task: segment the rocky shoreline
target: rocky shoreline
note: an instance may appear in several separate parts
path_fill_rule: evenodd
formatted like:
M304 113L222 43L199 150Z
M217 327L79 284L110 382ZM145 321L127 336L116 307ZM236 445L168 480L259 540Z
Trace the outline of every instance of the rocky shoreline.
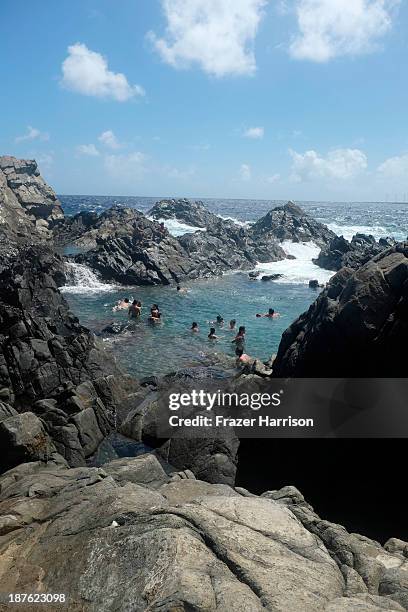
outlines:
M251 270L257 262L284 260L283 241L313 241L321 246L320 263L343 266L309 309L285 332L274 363L255 362L239 373L223 364L225 389L236 390L253 385L261 391L274 376L406 376L404 348L408 335L408 243L378 243L358 237L348 245L292 203L274 209L248 229L218 218L200 204L174 200L159 203L148 215L156 219L174 218L205 230L175 238L159 223L132 209L116 208L99 215L82 213L66 220L56 195L41 178L35 162L5 157L0 159L0 575L3 592L63 592L69 594L71 610L259 610L302 611L408 610L407 570L408 544L394 538L383 545L321 519L293 486L256 496L235 486L239 439L221 430L210 439L162 438L158 426L159 396L174 384L187 389L214 375L214 365L177 372L165 378L136 381L122 372L101 343L71 312L59 288L65 283L64 246L70 244L83 248L74 261L87 264L105 280L126 284L169 285L196 278L219 275L231 269ZM119 444L129 449L132 444L146 444L156 450L139 457L120 457ZM88 466L103 446L108 461L101 467Z

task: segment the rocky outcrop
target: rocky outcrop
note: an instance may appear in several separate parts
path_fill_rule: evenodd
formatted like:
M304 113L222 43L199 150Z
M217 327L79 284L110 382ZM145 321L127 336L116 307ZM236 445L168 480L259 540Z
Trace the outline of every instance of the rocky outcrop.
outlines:
M284 332L274 364L274 375L280 377L405 377L407 373L405 347L408 340L408 243L401 243L382 252L356 271L345 267L337 273L307 312L303 314Z
M156 220L161 220L176 219L193 227L209 228L220 220L218 216L208 210L201 201L192 202L186 199L181 199L177 200L174 199L170 200L162 200L156 203L148 213L149 216Z
M285 258L285 253L275 240L263 239L254 240L249 231L229 221L224 221L215 216L216 220L211 230L189 234L176 238L158 223L150 220L143 214L133 209L113 208L101 215L74 243L90 246L95 242L98 246L76 256L77 262L86 264L98 273L106 280L124 284L141 285L165 285L178 283L195 278L216 276L230 270L253 268L258 261L275 261ZM78 218L75 222L78 228Z
M189 473L167 475L153 456L114 461L101 468L69 468L57 458L47 465L36 462L21 465L0 477L0 580L4 593L66 593L68 608L102 612L131 609L136 612L148 610L246 611L303 612L401 610L407 609L405 580L408 559L398 549L393 552L364 537L350 534L343 528L320 519L294 488L289 487L257 497L242 489L197 480Z
M276 207L273 209L251 226L251 231L254 238L273 238L278 241L307 242L311 241L323 247L336 237L336 234L330 230L323 224L317 221L307 214L298 206L289 201L286 205Z
M86 457L94 453L100 443L115 425L116 413L122 403L127 402L126 389L132 394L131 386L98 340L73 316L58 289L65 282L64 261L43 243L35 246L23 246L13 242L11 232L8 242L0 245L0 397L2 401L0 438L3 451L0 460L0 472L22 461L44 458L57 450L72 465L84 465Z
M2 156L0 159L0 175L3 175L8 189L12 191L15 197L21 206L26 212L29 217L37 226L44 227L52 226L58 219L62 219L64 215L59 201L54 191L44 180L41 176L35 160L23 160L8 156Z
M368 261L386 249L395 245L395 240L388 238L382 238L377 242L373 236L362 234L356 234L351 241L346 240L343 236L333 238L320 252L318 257L312 261L316 264L325 269L337 271L344 267L356 269L364 265Z

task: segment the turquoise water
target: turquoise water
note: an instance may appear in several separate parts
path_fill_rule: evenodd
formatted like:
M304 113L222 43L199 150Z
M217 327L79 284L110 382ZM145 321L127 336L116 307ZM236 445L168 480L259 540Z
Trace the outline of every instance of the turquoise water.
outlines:
M203 355L216 352L234 356L233 334L226 328L230 319L235 318L238 326L245 325L247 329L246 353L265 361L277 351L282 333L315 300L317 293L308 287L308 280L315 278L324 284L331 274L314 266L311 260L320 251L311 245L296 245L284 244L284 248L296 256L296 260L265 264L262 270L265 274L282 273L283 278L275 282L250 281L247 274L237 273L210 280L198 280L187 285L188 293L178 294L174 288L161 287L118 289L106 287L95 278L88 278L86 270L76 285L64 293L74 312L86 326L98 333L112 321L127 321L126 312L112 313L112 306L123 297L136 298L142 301L144 308L142 320L135 324L132 330L105 339L106 344L114 353L124 368L133 375L142 376L167 373L203 360ZM349 238L357 232L371 233L377 238L388 235L403 240L408 234L408 205L403 203L368 203L298 202L304 210L333 229L337 233ZM85 196L60 196L66 214L72 214L81 210L95 210L99 212L115 204L127 205L145 212L160 198ZM208 200L204 202L214 213L246 222L256 220L281 202L245 200ZM214 342L208 341L209 321L214 320L219 313L225 318L225 329L216 329L220 339ZM163 323L153 327L146 322L151 303L158 303L163 315ZM271 307L282 314L278 319L256 319L256 312L266 312ZM177 222L170 221L169 232L178 234L186 228L177 226ZM201 329L200 334L192 334L190 330L192 321L197 321Z
M246 274L237 273L211 280L199 280L186 286L189 292L180 294L174 288L160 287L147 287L100 293L65 294L72 308L84 325L97 332L113 321L127 321L126 311L112 312L112 306L121 298L125 297L141 299L144 307L141 320L132 324L132 330L104 340L128 372L139 377L148 375L161 374L195 363L201 359L203 353L223 352L233 357L235 345L231 344L234 334L227 329L229 320L235 318L238 326L245 325L247 331L246 352L252 356L267 360L277 350L282 333L290 324L316 297L316 292L301 284L262 283L250 281ZM208 322L214 320L219 313L226 319L224 328L217 327L218 341L209 341L207 337L210 326ZM147 320L151 303L159 303L164 321L159 325L150 325ZM271 306L282 315L274 320L255 318L257 312L266 312ZM189 330L193 321L199 322L200 334L193 333Z

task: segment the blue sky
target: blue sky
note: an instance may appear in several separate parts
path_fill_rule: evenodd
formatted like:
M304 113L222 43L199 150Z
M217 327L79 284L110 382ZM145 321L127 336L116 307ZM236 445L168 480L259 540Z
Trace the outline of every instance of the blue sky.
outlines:
M36 158L43 174L59 193L86 194L324 200L408 200L407 53L408 10L406 0L108 0L42 0L34 4L3 0L0 27L0 153Z

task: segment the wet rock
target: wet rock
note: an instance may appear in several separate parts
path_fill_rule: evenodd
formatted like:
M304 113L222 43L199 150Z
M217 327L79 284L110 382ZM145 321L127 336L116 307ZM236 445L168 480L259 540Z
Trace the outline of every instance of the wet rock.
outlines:
M320 287L319 282L318 280L310 280L309 283L309 288L314 289L318 289Z
M273 274L271 275L264 275L261 277L261 281L265 282L278 280L279 278L283 277L283 274Z
M326 269L337 271L344 267L356 269L366 263L375 256L396 244L394 240L389 238L385 239L381 239L377 242L373 236L369 236L362 234L356 234L350 242L342 236L337 236L326 245L322 249L317 258L312 261L317 265Z
M214 222L218 222L220 218L208 210L201 201L192 202L185 199L173 200L164 200L157 202L149 212L148 215L156 220L161 220L176 219L193 227L198 227L205 228L211 226Z

